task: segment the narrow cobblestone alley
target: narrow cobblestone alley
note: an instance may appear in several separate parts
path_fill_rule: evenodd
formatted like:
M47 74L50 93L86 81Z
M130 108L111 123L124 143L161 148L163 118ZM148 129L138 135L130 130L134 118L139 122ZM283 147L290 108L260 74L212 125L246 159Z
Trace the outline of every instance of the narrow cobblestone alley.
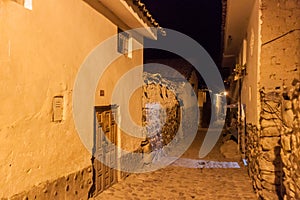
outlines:
M238 162L239 168L203 168L183 167L176 164L178 160L174 163L167 167L153 172L140 174L132 174L124 180L114 185L96 197L95 200L108 199L132 199L136 200L141 199L153 200L160 199L223 199L227 200L238 199L252 200L257 198L252 188L251 182L247 174L247 169L239 159L228 159L223 157L219 150L223 140L221 138L218 143L210 153L210 154L203 159L207 161ZM205 129L201 129L198 133L194 141L188 150L179 160L193 160L198 159L198 154L201 142L203 141L205 134Z
M197 1L167 0L161 1L139 0L0 0L0 200L192 200L300 200L300 0L221 0Z

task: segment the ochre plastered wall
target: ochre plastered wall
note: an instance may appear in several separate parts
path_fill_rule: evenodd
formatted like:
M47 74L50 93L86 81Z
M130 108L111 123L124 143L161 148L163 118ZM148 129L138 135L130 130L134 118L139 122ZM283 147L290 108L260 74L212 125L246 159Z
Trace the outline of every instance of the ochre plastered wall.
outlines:
M0 0L0 64L1 68L0 79L0 97L1 101L0 128L0 197L8 197L26 190L30 190L34 185L79 171L91 165L91 156L82 144L75 130L72 113L72 92L75 78L80 65L91 50L102 41L117 33L117 27L115 23L118 19L109 12L105 11L105 17L93 9L83 1L72 0L58 1L33 1L33 10L28 10L18 3L7 0ZM62 123L52 123L52 103L53 97L59 95L64 96L64 114ZM106 17L110 15L114 18L113 23ZM126 27L121 21L119 26ZM143 62L139 57L138 62ZM99 10L104 9L100 5ZM127 66L128 62L123 64Z
M129 58L125 55L121 55L110 65L107 68L100 79L96 90L95 97L95 102L96 106L101 106L110 105L115 103L112 97L113 93L119 83L118 81L127 74L132 74L131 69L135 68L135 73L130 79L126 78L126 83L122 85L122 88L117 97L120 102L129 102L129 108L124 105L118 105L120 110L120 124L117 125L120 129L121 138L121 146L123 150L130 151L134 151L139 147L141 142L145 138L140 138L133 132L127 132L126 128L124 129L128 120L132 120L136 125L141 127L142 113L142 92L141 87L143 83L142 75L143 71L142 69L143 59L143 50L137 50L132 52L132 58ZM128 82L135 82L139 86L135 92L131 95L129 99L126 99L125 93L131 89L132 84ZM137 45L141 46L143 41L138 38L133 40L133 45ZM100 96L100 90L104 90L104 96ZM129 115L124 114L129 112Z

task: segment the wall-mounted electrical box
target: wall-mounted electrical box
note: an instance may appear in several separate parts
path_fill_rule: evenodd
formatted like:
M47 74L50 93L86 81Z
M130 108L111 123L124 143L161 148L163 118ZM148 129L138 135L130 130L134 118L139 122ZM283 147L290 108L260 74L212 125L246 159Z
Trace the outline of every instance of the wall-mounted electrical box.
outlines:
M52 115L53 122L61 122L63 119L63 115L64 103L63 96L55 96L53 99L53 105L52 103L53 109L53 117Z

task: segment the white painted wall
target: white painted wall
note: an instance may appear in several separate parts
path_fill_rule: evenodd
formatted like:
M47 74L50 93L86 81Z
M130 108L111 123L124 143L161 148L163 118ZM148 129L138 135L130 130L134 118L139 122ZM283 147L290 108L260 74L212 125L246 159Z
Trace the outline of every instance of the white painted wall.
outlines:
M246 105L246 118L248 123L258 124L258 113L259 95L258 69L260 64L259 59L260 59L259 55L260 43L260 29L259 8L260 8L259 4L259 0L256 0L251 10L252 10L247 28L247 31L245 36L246 42L247 40L246 56L247 74L244 78L242 90L242 103ZM240 47L241 51L243 50L243 46Z

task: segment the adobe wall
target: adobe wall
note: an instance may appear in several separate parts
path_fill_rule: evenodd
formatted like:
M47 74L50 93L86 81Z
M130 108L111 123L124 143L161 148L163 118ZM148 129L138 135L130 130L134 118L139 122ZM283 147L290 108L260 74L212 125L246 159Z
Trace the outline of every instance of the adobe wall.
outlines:
M263 0L261 5L262 15L262 26L261 30L262 40L260 76L260 88L264 87L266 92L269 92L281 88L283 84L289 86L295 78L299 78L300 70L299 62L300 63L300 0Z

